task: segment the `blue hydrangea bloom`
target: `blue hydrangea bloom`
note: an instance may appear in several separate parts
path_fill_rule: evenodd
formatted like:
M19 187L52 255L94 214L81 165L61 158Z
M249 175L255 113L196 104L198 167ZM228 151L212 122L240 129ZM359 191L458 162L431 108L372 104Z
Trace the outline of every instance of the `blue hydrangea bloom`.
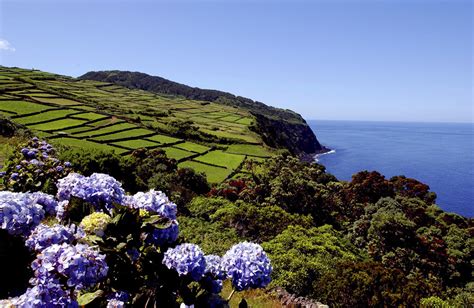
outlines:
M33 192L35 193L30 193L29 195L34 201L36 203L42 206L46 213L50 215L55 215L58 205L58 201L52 195L46 194L42 192Z
M179 229L177 221L173 220L171 226L167 228L163 229L159 229L155 228L151 232L143 234L143 238L146 244L149 244L158 246L166 244L174 243L177 239L179 234Z
M220 257L216 255L206 255L205 257L206 265L205 270L205 274L209 274L219 279L224 279L226 275L226 274L221 264L221 257Z
M234 245L223 257L221 263L228 276L232 281L233 286L238 292L249 288L262 288L268 285L271 280L272 267L269 259L260 245L248 242L245 242Z
M214 294L217 294L221 292L223 287L223 281L219 279L214 279L208 276L205 276L200 282L201 286L207 291Z
M139 192L132 196L127 196L124 201L124 204L128 206L133 208L147 211L153 214L158 214L163 217L168 218L173 220L176 219L177 211L177 205L171 202L165 194L160 191L155 191L153 189L145 193L143 192Z
M81 228L74 226L75 225L67 226L57 224L51 227L43 224L38 225L30 235L25 242L25 245L31 250L35 251L40 252L44 249L54 244L71 243L75 240L84 237L85 235Z
M20 193L15 193L7 191L0 191L0 228L6 230L13 235L21 235L25 236L29 235L30 231L38 225L45 216L45 212L42 206L36 203L28 194Z
M91 287L106 277L108 271L108 267L105 261L105 256L100 254L94 249L86 245L81 244L71 245L64 243L62 244L53 244L42 251L32 263L31 267L34 271L34 277L30 282L35 285L40 285L51 279L55 279L59 277L65 277L67 286L79 290Z
M119 292L115 292L108 297L108 299L107 308L120 308L125 307L125 302L127 302L129 300L130 296L127 292L121 291L117 291Z
M96 173L92 174L89 178L78 174L72 173L62 179L58 180L57 186L58 190L57 196L60 201L69 200L71 196L77 197L97 206L101 204L106 206L107 210L111 210L113 203L123 204L122 203L125 193L121 186L121 183L112 177L106 174Z
M71 297L71 293L63 289L57 279L50 279L41 284L28 289L25 293L20 296L4 301L7 308L10 304L14 307L45 307L58 308L63 307L74 308L78 307L78 303ZM3 307L1 300L0 302L0 307Z
M202 250L198 246L194 244L185 243L169 249L165 252L163 260L163 264L170 269L174 269L180 276L184 275L188 275L196 281L199 281L204 273L206 264Z

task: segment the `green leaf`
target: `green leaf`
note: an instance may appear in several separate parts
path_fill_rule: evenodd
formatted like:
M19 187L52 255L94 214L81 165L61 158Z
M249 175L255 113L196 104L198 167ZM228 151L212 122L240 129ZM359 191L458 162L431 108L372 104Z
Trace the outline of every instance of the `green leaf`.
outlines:
M143 223L142 224L142 228L147 226L150 225L158 229L165 229L171 226L172 225L172 221L170 219L162 217L159 215L153 215L148 218L144 219Z
M79 296L77 300L79 305L79 306L83 306L87 305L91 303L99 297L103 295L104 292L101 290L96 290L98 291L86 293Z

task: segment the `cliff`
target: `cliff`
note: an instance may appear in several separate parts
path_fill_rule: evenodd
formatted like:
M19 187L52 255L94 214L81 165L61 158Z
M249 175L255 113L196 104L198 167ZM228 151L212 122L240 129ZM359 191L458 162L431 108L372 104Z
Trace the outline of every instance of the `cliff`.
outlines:
M139 89L151 92L163 94L181 96L189 99L207 101L235 107L247 110L255 117L256 122L251 129L260 134L267 145L278 148L288 149L291 153L299 155L317 153L326 150L319 142L314 133L303 118L298 114L290 110L272 107L260 102L221 91L197 88L174 82L158 76L152 76L139 72L117 71L93 71L80 76L79 79L100 81L117 84L123 86L133 89Z

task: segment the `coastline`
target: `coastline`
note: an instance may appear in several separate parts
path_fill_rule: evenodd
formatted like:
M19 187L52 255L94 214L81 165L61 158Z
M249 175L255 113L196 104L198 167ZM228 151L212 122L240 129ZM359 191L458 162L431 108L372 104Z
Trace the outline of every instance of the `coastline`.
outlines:
M322 155L333 153L335 153L335 150L333 150L324 146L322 146L322 149L313 153L306 153L300 154L300 160L304 162L315 163L319 162L317 158Z

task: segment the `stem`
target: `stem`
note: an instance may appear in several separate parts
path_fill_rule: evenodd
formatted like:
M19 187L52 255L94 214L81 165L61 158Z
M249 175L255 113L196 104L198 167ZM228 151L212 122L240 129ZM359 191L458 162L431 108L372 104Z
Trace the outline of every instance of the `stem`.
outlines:
M234 288L227 299L227 302L229 302L234 294L235 293L235 289Z

